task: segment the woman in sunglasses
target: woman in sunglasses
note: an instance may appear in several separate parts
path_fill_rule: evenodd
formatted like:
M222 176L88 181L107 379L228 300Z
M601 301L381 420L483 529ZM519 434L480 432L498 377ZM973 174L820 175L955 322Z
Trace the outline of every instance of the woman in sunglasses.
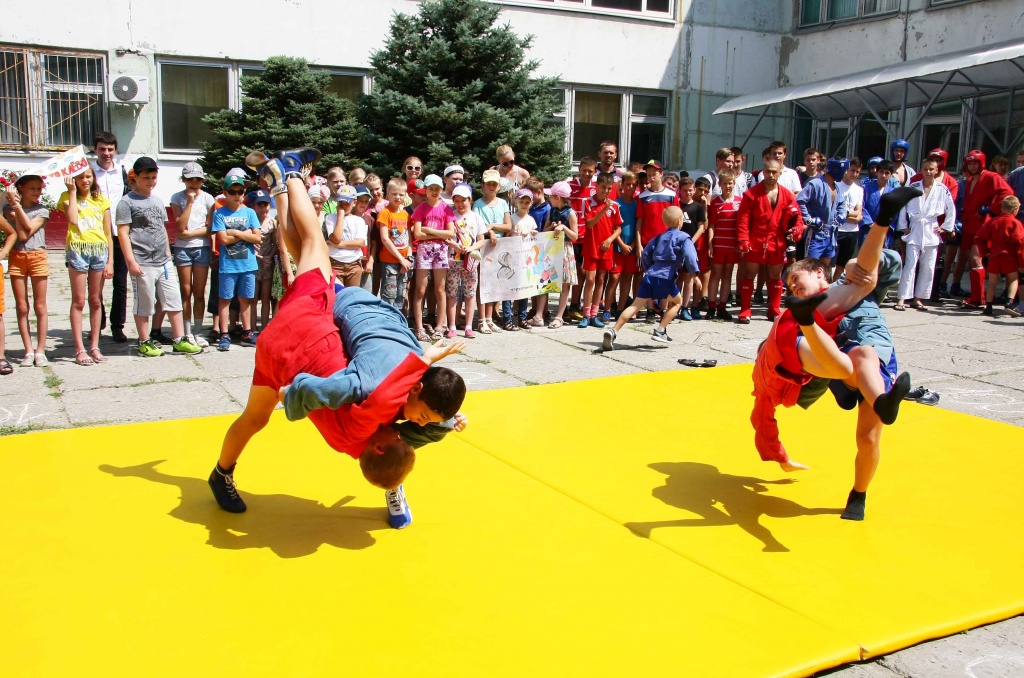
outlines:
M513 193L525 185L526 180L530 178L530 173L526 169L515 164L515 154L510 145L501 145L496 150L497 165L491 168L497 170L502 179L507 179L512 185L512 189Z
M411 187L414 180L420 179L423 171L423 163L418 157L410 156L403 161L402 176ZM407 194L404 200L404 206L408 207L411 203L411 200Z

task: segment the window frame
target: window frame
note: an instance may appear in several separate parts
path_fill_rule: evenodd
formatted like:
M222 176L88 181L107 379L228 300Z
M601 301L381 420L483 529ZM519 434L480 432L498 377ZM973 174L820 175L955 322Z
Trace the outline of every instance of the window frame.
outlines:
M574 171L578 167L579 159L572 156L575 142L575 118L576 92L584 92L620 95L619 136L615 140L619 154L617 164L624 167L630 160L628 156L633 137L632 127L634 123L663 124L662 147L666 155L669 151L668 142L670 137L672 121L671 114L673 102L673 92L665 90L602 87L595 85L567 83L559 83L553 88L565 91L565 107L553 114L552 119L561 118L566 130L566 144L564 150L569 155ZM632 113L633 96L649 96L665 98L665 116L655 116ZM599 150L595 148L584 155L595 155ZM667 158L661 158L662 162L667 162Z
M865 8L867 0L857 0L857 10L853 16L834 19L828 19L828 10L830 3L840 0L814 0L820 1L819 14L817 21L804 22L804 4L809 0L800 0L796 8L798 29L828 27L835 25L854 23L859 21L870 20L898 15L904 11L903 7L905 0L896 0L896 7L892 9L885 9L868 12ZM956 3L964 0L951 0ZM878 0L883 3L889 0Z
M667 13L647 9L649 0L642 0L642 9L638 11L623 9L608 8L594 5L594 0L490 0L496 4L537 8L545 8L551 10L591 14L598 15L637 18L646 20L675 23L680 0L668 0L669 5Z
M78 145L53 144L51 133L54 126L49 116L47 92L72 92L97 95L101 130L109 127L109 99L108 95L109 79L106 53L86 50L50 49L2 43L0 51L22 55L24 66L24 80L26 101L24 103L26 143L0 143L0 151L7 150L47 151L64 150ZM65 84L49 82L45 79L46 68L44 62L47 56L64 57L70 59L98 59L98 70L101 80L100 84L90 83ZM93 139L83 137L78 143L91 147Z

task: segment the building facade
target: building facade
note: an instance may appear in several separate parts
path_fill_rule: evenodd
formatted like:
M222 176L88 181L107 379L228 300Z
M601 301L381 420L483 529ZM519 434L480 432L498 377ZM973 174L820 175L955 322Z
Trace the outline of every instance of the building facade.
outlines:
M622 160L662 159L671 168L712 168L716 148L743 143L754 159L770 139L781 138L797 148L814 143L831 152L861 153L884 144L900 127L889 123L900 102L871 116L856 113L824 119L793 99L731 114L713 115L738 97L825 80L870 69L1015 39L1024 27L1017 0L627 0L501 0L502 16L520 35L534 35L530 57L540 61L539 74L558 77L565 105L556 120L567 127L567 149L575 160L595 153L601 140L616 140ZM372 89L369 56L385 40L392 15L417 11L416 0L343 1L315 0L252 0L239 15L216 12L178 17L163 3L99 0L87 5L58 0L44 22L30 2L8 6L0 31L0 166L18 169L80 142L90 146L95 129L113 130L127 155L150 154L172 171L195 158L207 131L201 117L212 111L241 105L241 77L275 54L298 56L331 73L333 90L349 98ZM1024 123L1024 99L1010 89L994 99L990 94L930 108L927 120L916 128L916 148L939 142L964 145L975 139L974 121L979 119L995 137L1013 136ZM176 181L161 181L157 193L168 194L180 188ZM914 121L914 110L903 111L901 120ZM979 114L967 120L964 106Z

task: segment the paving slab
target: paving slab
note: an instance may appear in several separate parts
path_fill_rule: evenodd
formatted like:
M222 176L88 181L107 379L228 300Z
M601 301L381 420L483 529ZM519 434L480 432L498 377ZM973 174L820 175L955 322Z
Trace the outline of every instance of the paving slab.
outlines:
M201 380L182 377L175 381L160 381L139 386L107 389L102 389L103 407L98 406L97 390L68 391L60 398L73 425L84 425L90 422L123 423L179 419L235 412L240 410L236 402L226 397L223 389L205 378Z

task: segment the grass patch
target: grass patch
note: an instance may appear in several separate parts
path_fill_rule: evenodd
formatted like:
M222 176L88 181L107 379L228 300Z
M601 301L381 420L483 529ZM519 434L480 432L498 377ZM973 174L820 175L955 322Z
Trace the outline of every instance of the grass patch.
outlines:
M179 382L185 383L192 382L208 382L212 379L204 377L197 377L183 376L167 379L161 379L153 378L138 382L127 384L106 385L82 390L96 390L118 388L127 388Z
M540 385L539 382L534 381L530 380L526 380L524 385L531 386L536 386Z
M44 381L45 386L50 389L59 389L63 383L63 380L61 379L55 374L50 371L47 375Z
M488 365L492 362L491 361L487 359L472 359L468 362L471 362L484 365Z
M51 427L40 424L27 424L29 425L20 426L14 425L0 426L0 437L21 434L36 431L46 430Z

